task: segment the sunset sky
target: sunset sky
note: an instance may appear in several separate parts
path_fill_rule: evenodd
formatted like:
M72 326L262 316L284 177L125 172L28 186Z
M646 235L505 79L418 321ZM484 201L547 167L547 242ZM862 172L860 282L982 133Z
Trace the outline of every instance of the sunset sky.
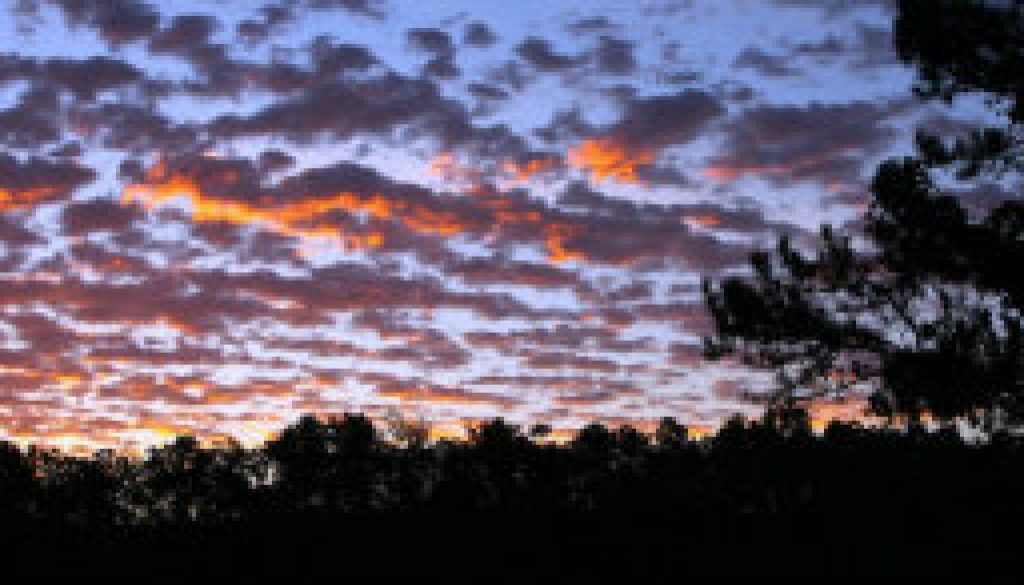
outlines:
M867 202L866 184L879 160L910 151L914 127L955 130L981 110L968 101L948 105L919 103L910 90L914 76L891 51L889 2L882 0L455 1L375 0L3 0L0 15L0 438L78 449L146 447L185 432L258 443L301 413L365 412L380 420L397 416L432 421L439 435L493 416L569 430L591 420L641 425L671 415L697 429L710 428L733 412L755 412L756 395L772 383L771 375L701 358L700 340L709 328L700 281L743 270L751 250L770 246L782 234L810 243L821 224L855 221ZM983 208L1002 196L991 184L967 198ZM822 413L856 408L825 404Z

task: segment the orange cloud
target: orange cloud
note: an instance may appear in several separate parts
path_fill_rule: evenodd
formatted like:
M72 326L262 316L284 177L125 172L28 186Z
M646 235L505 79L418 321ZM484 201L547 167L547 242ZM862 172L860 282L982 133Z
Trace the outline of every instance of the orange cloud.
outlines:
M786 178L798 177L828 161L828 156L816 156L794 161L787 164L724 164L705 168L703 174L710 178L722 181L733 181L745 175L753 175L767 177L779 177ZM828 186L830 191L837 192L842 190L843 184L834 182Z
M439 177L445 182L477 184L481 182L482 174L479 170L464 164L457 160L453 154L449 153L442 153L428 162L428 170L429 174Z
M468 184L473 187L484 184L487 173L479 169L461 162L452 153L442 153L429 161L427 169L429 174L440 178L446 182ZM515 182L526 182L540 175L554 171L560 166L560 161L556 158L548 156L543 156L522 162L511 160L501 161L495 171L503 179Z
M479 405L511 408L518 405L519 401L507 396L491 393L470 392L458 389L434 386L426 387L412 387L378 388L377 395L382 397L393 398L405 401L433 404Z
M504 161L502 164L502 169L513 181L520 182L525 182L530 180L537 176L554 171L558 165L555 160L551 158L535 158L522 163L511 161Z
M683 217L684 223L693 226L705 228L712 228L720 224L721 221L719 217L711 214L700 214L698 215L688 215Z
M33 205L47 200L53 197L63 190L58 187L39 187L27 189L14 189L0 188L0 211L29 207Z
M703 172L704 175L711 178L723 181L730 181L737 178L751 169L724 167L708 167Z
M366 234L348 234L341 232L335 224L315 225L317 220L338 211L380 220L396 220L415 232L428 235L451 236L467 229L454 214L387 198L379 194L367 197L351 192L339 192L327 198L320 198L273 205L256 205L213 197L203 193L196 181L182 174L168 172L159 164L148 176L145 183L128 185L124 190L122 200L124 204L140 203L150 210L175 200L186 200L192 220L198 222L223 222L238 225L256 225L280 235L296 237L305 240L305 251L315 250L318 245L336 246L341 249L369 249L382 247L385 238L379 231Z
M549 224L545 226L546 242L549 252L549 260L555 263L560 263L568 261L581 261L585 260L585 255L578 251L567 249L567 241L576 234L576 230L571 226L563 224Z
M656 159L656 155L653 151L644 149L634 149L611 138L585 140L568 152L568 161L571 166L589 172L594 179L600 181L611 179L625 183L639 183L638 168L652 164Z

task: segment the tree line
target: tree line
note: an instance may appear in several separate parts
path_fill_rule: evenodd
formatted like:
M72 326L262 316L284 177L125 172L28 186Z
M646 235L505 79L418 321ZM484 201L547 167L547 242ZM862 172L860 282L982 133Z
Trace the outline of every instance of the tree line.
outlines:
M1007 432L996 432L983 441L966 441L954 427L867 427L855 422L831 422L821 433L813 433L805 410L774 406L757 419L731 418L714 436L695 440L673 419L664 419L650 435L628 426L613 429L590 423L565 444L538 441L500 418L472 429L465 441L387 440L369 419L356 413L326 420L306 415L259 449L230 445L205 447L189 436L150 450L145 458L131 459L104 452L85 458L0 443L0 523L8 551L20 551L19 558L58 549L76 570L102 570L113 554L120 564L149 566L172 554L184 559L171 573L198 566L232 575L272 569L263 564L233 565L233 555L253 560L264 552L279 560L314 556L317 563L340 557L357 564L372 558L387 571L413 570L414 565L388 566L392 554L426 563L445 558L457 572L503 555L531 555L508 569L512 576L540 554L576 571L665 572L682 559L775 556L803 542L809 565L835 560L834 555L856 546L865 556L863 568L930 568L910 561L925 550L944 551L942 559L918 559L924 564L983 558L1011 545L993 532L996 525L1013 526L1022 519L1024 439ZM612 556L627 553L650 557L636 568L623 557L589 558L604 546Z

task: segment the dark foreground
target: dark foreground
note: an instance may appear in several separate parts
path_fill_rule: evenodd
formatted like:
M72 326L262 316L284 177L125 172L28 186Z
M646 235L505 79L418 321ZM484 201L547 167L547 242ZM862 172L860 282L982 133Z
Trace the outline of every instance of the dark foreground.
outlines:
M681 583L692 579L747 578L829 582L891 578L975 580L979 578L1019 578L1020 540L1013 532L1003 533L1003 521L956 522L937 516L882 520L841 516L680 518L646 514L614 518L598 515L514 515L487 513L470 516L413 514L366 517L323 516L226 525L124 530L114 542L87 544L65 534L29 537L12 548L5 546L8 569L24 567L33 574L48 578L95 576L115 581L133 579L178 581L214 577L234 579L304 579L323 574L333 583L368 577L383 579L440 579L444 582L630 581L658 577Z
M468 442L425 446L415 436L402 438L407 447L380 440L367 420L356 416L325 423L306 418L260 450L202 448L188 438L153 452L142 462L101 455L84 461L36 451L24 454L10 448L0 451L4 570L44 577L98 576L106 580L281 579L322 575L334 582L371 578L487 582L685 580L733 577L798 580L857 580L900 577L958 580L1014 576L1019 572L1024 481L1021 439L1000 434L984 445L965 444L955 432L872 430L833 424L822 437L809 432L801 412L782 412L755 423L733 422L711 440L690 441L681 427L666 421L653 436L592 425L567 446L542 445L498 421L475 431Z

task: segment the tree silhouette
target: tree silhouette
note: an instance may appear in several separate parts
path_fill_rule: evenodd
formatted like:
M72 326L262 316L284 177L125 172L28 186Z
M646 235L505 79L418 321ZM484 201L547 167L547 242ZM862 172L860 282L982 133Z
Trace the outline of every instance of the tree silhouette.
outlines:
M802 567L832 567L832 554L870 545L871 556L851 565L843 555L844 570L866 576L877 570L949 576L951 563L965 571L989 571L988 559L1011 553L1016 540L997 537L999 525L1013 526L1024 518L1019 493L1024 487L1022 438L1005 432L974 445L949 427L934 433L917 427L908 432L833 421L820 436L811 432L806 411L782 402L754 420L734 416L711 438L693 442L677 422L665 419L650 436L628 426L585 425L570 443L535 442L501 419L471 428L467 440L405 445L382 442L368 418L350 414L336 418L303 417L262 448L246 450L234 444L206 447L185 436L135 461L102 453L88 459L37 449L24 453L10 444L0 447L0 541L10 559L34 559L41 568L56 550L68 574L153 575L169 579L189 571L222 576L286 576L301 568L363 567L381 576L420 576L434 570L475 578L500 565L503 577L527 580L543 568L550 576L599 578L676 574L680 564L755 571L759 560L778 563L797 548ZM733 568L738 554L748 561Z
M867 245L855 246L850 237L825 226L818 249L807 255L783 237L775 254L757 253L752 260L752 276L704 286L718 332L706 341L709 356L736 352L755 365L778 368L784 398L846 394L853 388L874 387L871 408L882 415L905 414L913 419L925 412L940 419L969 416L991 428L1012 424L1024 414L1024 283L1017 272L1024 263L1024 203L1009 200L980 218L969 212L955 196L943 192L961 183L1024 169L1022 149L1021 48L1024 37L1024 4L953 0L902 0L894 26L899 55L919 70L918 94L949 99L964 92L986 92L988 106L1005 120L1005 127L980 129L953 141L920 133L917 156L883 162L870 185L872 202L864 221Z
M341 418L335 418L322 422L314 416L304 416L294 425L284 430L279 437L266 447L270 458L277 463L281 481L277 483L281 497L287 504L283 507L298 506L298 510L317 509L365 510L371 503L374 477L378 471L377 460L379 445L376 431L370 421L364 415L347 413Z
M37 485L34 481L32 468L16 446L0 440L0 517L8 517L15 519L29 512L27 508L34 497Z

